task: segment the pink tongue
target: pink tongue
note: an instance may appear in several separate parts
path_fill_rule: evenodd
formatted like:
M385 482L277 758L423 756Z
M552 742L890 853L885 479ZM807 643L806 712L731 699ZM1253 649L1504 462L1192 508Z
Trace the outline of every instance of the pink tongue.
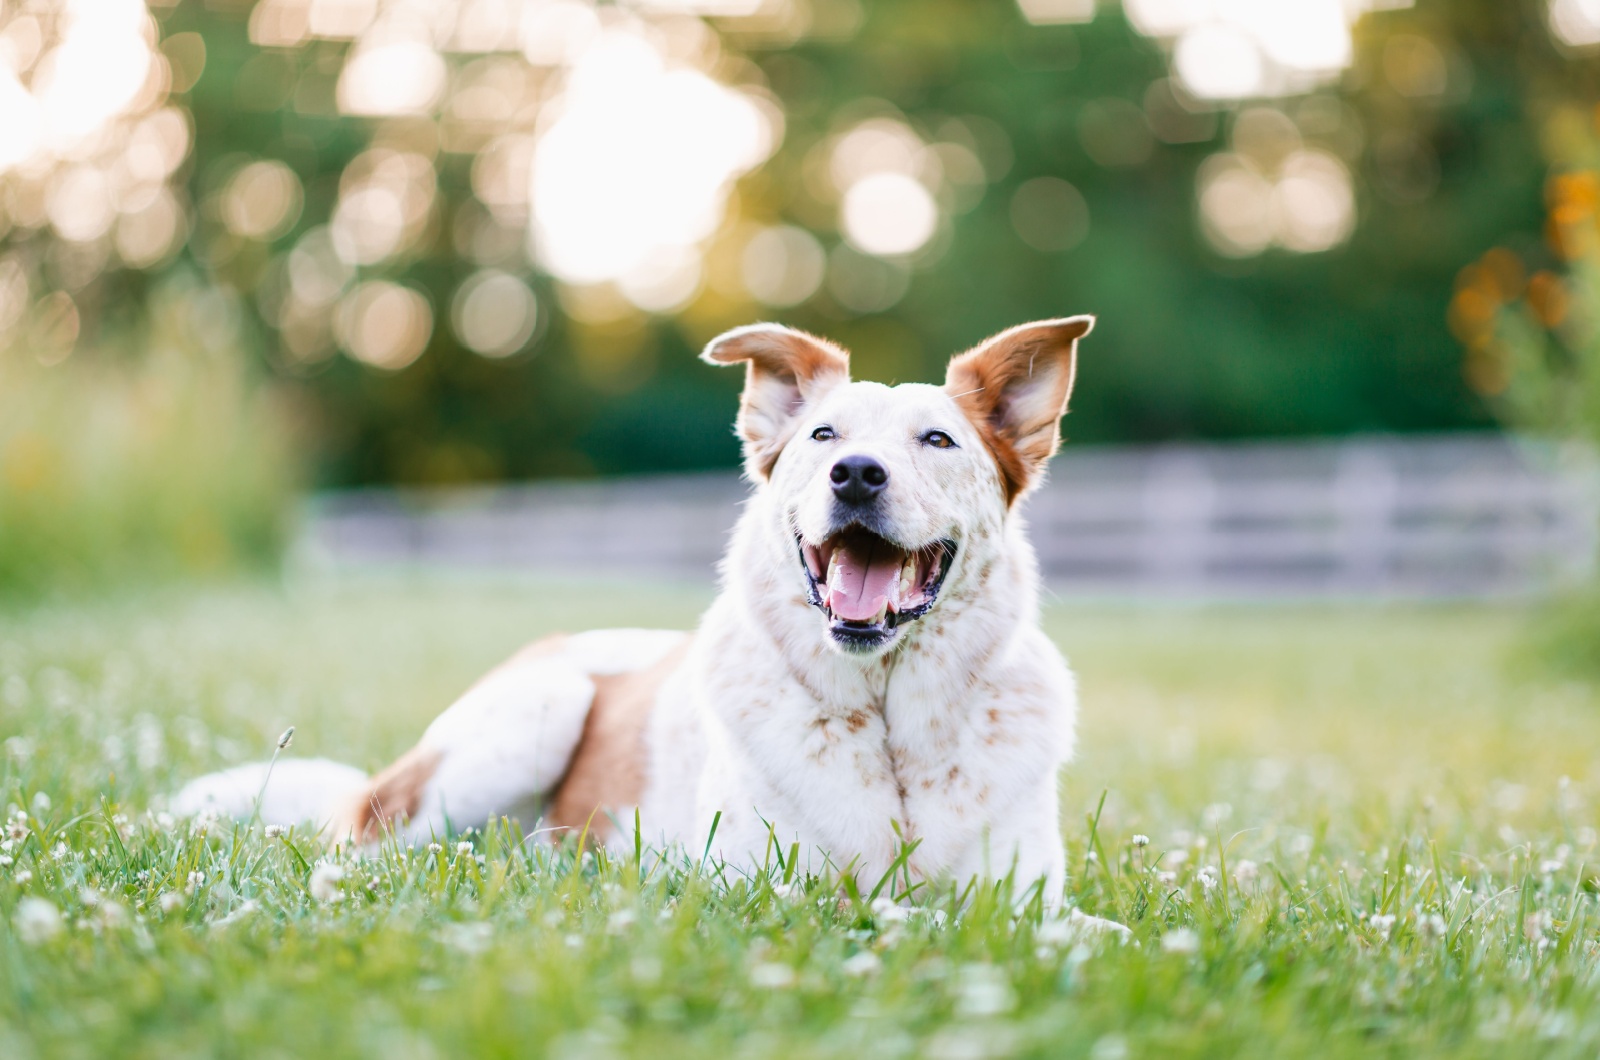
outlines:
M828 603L836 617L849 621L867 621L873 619L888 601L900 575L904 558L898 551L880 542L840 545L835 554L839 568Z

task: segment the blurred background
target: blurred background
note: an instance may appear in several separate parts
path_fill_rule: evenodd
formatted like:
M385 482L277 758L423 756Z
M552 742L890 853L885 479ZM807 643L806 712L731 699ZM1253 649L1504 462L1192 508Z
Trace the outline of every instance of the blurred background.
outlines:
M286 551L322 564L443 559L600 567L625 559L687 577L707 572L739 495L731 421L739 378L701 365L692 354L723 328L769 318L829 335L852 349L857 376L887 381L938 380L947 356L1012 323L1066 313L1095 312L1054 485L1034 503L1035 533L1054 581L1096 592L1501 594L1579 584L1594 565L1596 517L1592 445L1600 414L1600 0L182 0L0 0L0 596L274 565Z

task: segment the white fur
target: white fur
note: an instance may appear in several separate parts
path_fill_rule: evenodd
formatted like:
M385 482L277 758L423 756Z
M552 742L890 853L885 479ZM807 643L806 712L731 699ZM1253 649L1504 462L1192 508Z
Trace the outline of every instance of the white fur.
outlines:
M799 400L796 387L766 387L753 369L749 424L786 437L777 460L742 513L724 560L721 592L704 617L690 649L658 693L646 734L647 782L639 810L648 838L700 853L719 814L712 850L735 866L758 866L769 856L769 830L785 852L799 842L806 868L852 868L870 884L890 867L901 838L918 842L908 867L922 879L997 877L1014 869L1020 883L1042 881L1052 902L1061 896L1065 864L1058 819L1057 771L1072 751L1076 700L1073 675L1037 624L1037 568L1020 519L1007 502L996 461L951 395L939 387L822 380ZM530 814L562 775L580 736L593 692L592 676L649 667L682 642L682 634L619 629L578 635L557 652L513 661L481 682L430 726L420 744L441 753L440 764L410 830L413 837L506 814ZM830 468L841 456L859 453L875 457L890 473L881 511L895 538L910 543L952 539L960 547L936 605L873 654L849 654L832 641L823 613L809 604L794 535L816 543L830 533ZM957 447L939 449L922 441L930 429L948 433ZM831 440L813 440L814 428L831 426Z
M203 776L185 786L170 800L169 811L186 817L208 813L226 817L248 818L254 813L259 796L261 818L268 823L293 824L308 822L319 827L327 823L333 812L344 800L355 795L369 778L357 768L321 758L311 759L282 758L273 766L268 780L268 764L262 761Z

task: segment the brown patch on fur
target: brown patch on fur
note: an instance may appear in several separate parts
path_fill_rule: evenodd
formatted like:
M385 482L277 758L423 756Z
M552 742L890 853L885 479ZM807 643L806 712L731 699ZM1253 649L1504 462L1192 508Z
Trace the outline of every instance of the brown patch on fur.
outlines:
M366 789L354 799L342 817L344 825L337 830L340 835L349 835L359 842L374 841L396 820L403 820L417 814L427 785L437 770L442 754L438 750L419 746L408 751L370 781Z
M850 712L845 719L848 729L853 733L859 732L868 724L868 719L862 711L856 710Z
M998 465L1008 505L1025 493L1060 443L1059 420L1065 413L1075 374L1077 340L1091 331L1093 317L1075 317L1014 327L953 358L948 367L945 388L970 420ZM1029 388L1048 388L1040 394L1028 394Z
M359 842L374 841L393 821L417 815L427 785L437 770L442 754L436 750L419 746L411 749L374 777L335 820L335 831L339 836L349 835ZM565 633L554 633L539 639L520 650L491 673L528 660L556 655L564 649L568 638Z
M580 831L587 827L591 835L605 837L613 825L605 811L639 804L646 780L645 730L661 686L686 656L690 643L688 639L648 669L622 674L592 676L596 692L578 744L566 773L554 790L548 819L556 828Z
M711 341L701 355L703 360L720 366L746 362L746 381L735 426L744 441L747 464L757 477L765 480L794 432L798 414L805 404L833 386L849 379L848 353L831 342L796 330L770 324L732 330Z
M533 642L521 649L503 664L497 670L527 661L556 655L565 650L569 638L567 634L558 632L548 635Z

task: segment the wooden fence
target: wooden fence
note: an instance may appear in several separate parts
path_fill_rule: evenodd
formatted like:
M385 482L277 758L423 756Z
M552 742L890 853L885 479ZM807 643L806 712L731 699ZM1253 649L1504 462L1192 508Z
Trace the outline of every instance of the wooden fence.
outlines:
M1027 517L1046 578L1060 591L1106 595L1222 597L1331 595L1445 597L1524 595L1576 583L1594 572L1600 516L1600 481L1593 452L1484 435L1421 438L1359 437L1344 440L1068 449L1054 461L1050 482L1027 502ZM550 572L709 579L747 488L731 473L692 475L440 491L355 491L320 495L309 506L300 552L320 565L443 564L507 567Z

